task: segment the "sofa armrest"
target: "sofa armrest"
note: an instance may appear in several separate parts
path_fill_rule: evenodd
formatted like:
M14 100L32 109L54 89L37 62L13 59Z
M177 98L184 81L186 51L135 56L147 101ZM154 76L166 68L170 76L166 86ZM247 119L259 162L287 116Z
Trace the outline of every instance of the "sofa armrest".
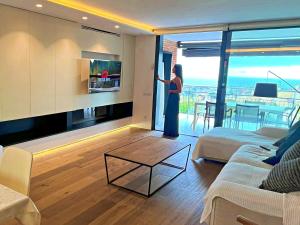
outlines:
M260 189L255 186L251 186L248 184L240 184L229 181L223 180L219 180L225 178L226 174L221 172L214 183L210 187L205 198L205 206L201 216L201 222L208 221L211 215L215 210L214 206L217 199L223 199L233 204L248 210L258 213L271 216L279 217L283 217L283 194ZM236 216L239 215L249 216L245 214L238 213L233 217L230 218L236 222ZM213 222L209 225L217 225L222 224ZM229 164L225 165L228 169ZM237 164L237 170L239 167ZM254 218L248 217L252 219ZM236 175L239 176L239 174Z
M205 221L206 223L200 225L208 224L209 225L236 225L238 221L245 222L254 222L255 225L283 225L283 218L281 217L271 216L267 214L264 214L250 210L235 204L222 198L218 197L213 201L213 210L211 216L209 220ZM240 223L246 225L254 224ZM240 217L243 217L238 220L236 220Z
M288 133L288 129L284 128L267 127L263 127L261 128L256 131L254 131L258 134L268 137L275 138L279 139L286 136Z

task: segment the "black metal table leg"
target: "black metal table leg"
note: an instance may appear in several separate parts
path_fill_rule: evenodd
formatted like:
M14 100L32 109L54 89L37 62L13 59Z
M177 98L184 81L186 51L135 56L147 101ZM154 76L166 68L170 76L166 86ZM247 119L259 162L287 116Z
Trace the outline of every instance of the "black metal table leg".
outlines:
M107 160L107 156L108 155L104 154L104 158L106 171L107 181L108 184L110 184L108 172Z
M152 168L154 167L150 167L150 171L149 180L148 195L149 198L151 195L151 188L152 174Z
M189 158L191 148L191 144L189 144L189 148L187 157L184 170L185 172L186 170Z

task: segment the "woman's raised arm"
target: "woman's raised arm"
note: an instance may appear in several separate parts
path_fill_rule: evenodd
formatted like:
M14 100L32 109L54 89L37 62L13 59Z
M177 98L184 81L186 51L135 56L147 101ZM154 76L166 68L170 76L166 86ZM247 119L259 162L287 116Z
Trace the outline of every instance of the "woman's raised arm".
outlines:
M159 75L158 74L156 78L159 82L160 81L166 84L170 84L171 81L170 80L166 80L160 79Z

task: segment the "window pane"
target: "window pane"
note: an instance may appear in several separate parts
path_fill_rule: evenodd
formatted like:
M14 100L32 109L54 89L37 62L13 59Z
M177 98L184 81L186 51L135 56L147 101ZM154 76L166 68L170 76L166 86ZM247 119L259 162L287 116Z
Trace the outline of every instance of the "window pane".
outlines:
M300 96L293 88L300 89L300 28L290 28L286 29L278 29L260 30L242 31L232 32L231 48L227 50L230 54L227 83L227 94L226 99L227 107L232 108L234 112L232 119L232 126L236 128L248 130L255 130L262 126L271 126L288 127L296 111L295 109L300 103ZM258 97L254 96L254 91L257 83L277 84L277 98L271 97ZM237 104L244 106L242 114L237 108ZM258 113L253 113L253 109L255 112L255 107L258 107ZM252 112L250 117L247 113Z

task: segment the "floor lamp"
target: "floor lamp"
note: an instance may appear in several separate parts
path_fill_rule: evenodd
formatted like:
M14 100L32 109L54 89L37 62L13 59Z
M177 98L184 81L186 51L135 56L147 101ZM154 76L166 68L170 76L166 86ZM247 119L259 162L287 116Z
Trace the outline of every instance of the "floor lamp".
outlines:
M257 83L255 88L254 95L255 96L260 97L264 97L277 98L277 92L278 94L277 88L277 84L271 83ZM300 93L296 88L284 79L278 75L272 72L273 71L268 71L268 75L270 73L281 80L293 89L296 93ZM293 117L292 121L290 125L292 125L295 121L298 114L300 110L300 106L299 106L294 117Z

